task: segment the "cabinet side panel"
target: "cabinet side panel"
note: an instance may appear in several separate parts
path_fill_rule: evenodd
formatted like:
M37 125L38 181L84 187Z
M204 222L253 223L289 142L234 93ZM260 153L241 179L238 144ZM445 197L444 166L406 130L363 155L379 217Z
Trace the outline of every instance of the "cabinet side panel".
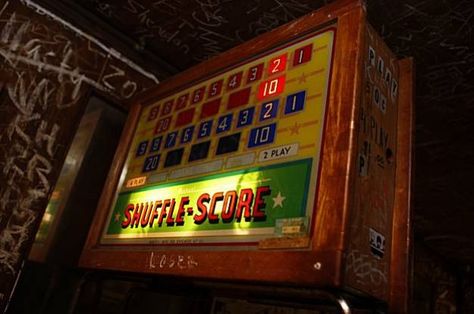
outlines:
M397 140L398 150L397 154L396 189L393 218L391 269L390 288L390 295L389 308L391 313L405 313L409 312L410 296L410 281L412 265L411 264L413 233L411 222L411 200L412 164L413 156L412 144L414 140L413 136L414 114L413 110L414 106L414 84L415 70L412 58L407 58L399 61L400 69L400 92L398 128L398 136Z
M353 200L349 225L345 269L345 284L349 287L387 301L389 289L390 271L391 238L395 189L395 179L397 147L398 78L399 74L398 63L395 57L371 27L367 25L365 45L363 45L365 60L363 65L364 75L359 110L359 115L356 125L357 137L355 171L355 178L353 188Z

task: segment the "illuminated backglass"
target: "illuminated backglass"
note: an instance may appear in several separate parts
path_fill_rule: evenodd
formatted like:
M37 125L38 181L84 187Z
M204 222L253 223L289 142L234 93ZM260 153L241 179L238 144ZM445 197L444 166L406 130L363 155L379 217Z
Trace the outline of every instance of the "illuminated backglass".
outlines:
M108 217L100 242L112 244L147 243L166 245L209 245L222 243L247 245L271 238L309 236L314 215L329 82L330 78L335 28L329 28L285 44L252 59L246 60L148 105L143 106L123 170L116 197Z

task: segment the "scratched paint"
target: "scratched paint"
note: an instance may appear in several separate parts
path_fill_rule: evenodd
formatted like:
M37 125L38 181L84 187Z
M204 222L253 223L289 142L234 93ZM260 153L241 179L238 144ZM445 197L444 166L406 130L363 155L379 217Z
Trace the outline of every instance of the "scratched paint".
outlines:
M153 252L151 252L148 264L149 269L172 269L187 270L196 268L200 265L192 255L167 254L156 254Z

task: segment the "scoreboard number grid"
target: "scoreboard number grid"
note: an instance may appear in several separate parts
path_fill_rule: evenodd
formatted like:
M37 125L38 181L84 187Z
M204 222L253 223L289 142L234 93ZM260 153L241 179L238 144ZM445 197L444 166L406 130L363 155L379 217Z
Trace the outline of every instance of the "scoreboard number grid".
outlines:
M122 173L120 185L100 242L108 244L149 243L167 244L180 239L187 243L241 243L277 236L283 221L291 219L312 220L323 132L336 28L328 28L286 44L267 53L235 66L165 98L143 107Z

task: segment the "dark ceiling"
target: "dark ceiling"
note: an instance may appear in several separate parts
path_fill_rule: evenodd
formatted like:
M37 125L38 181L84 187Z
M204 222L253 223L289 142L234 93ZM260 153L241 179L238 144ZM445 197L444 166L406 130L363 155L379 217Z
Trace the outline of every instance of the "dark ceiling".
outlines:
M384 38L391 49L400 57L414 56L416 64L416 118L414 202L414 223L417 236L427 245L452 261L463 264L474 264L474 121L474 0L368 0L367 7L369 20ZM70 0L55 1L43 0L44 4L53 10L60 11L70 20L80 23L95 35L109 42L162 79L187 68L256 36L299 17L332 1L310 0Z

